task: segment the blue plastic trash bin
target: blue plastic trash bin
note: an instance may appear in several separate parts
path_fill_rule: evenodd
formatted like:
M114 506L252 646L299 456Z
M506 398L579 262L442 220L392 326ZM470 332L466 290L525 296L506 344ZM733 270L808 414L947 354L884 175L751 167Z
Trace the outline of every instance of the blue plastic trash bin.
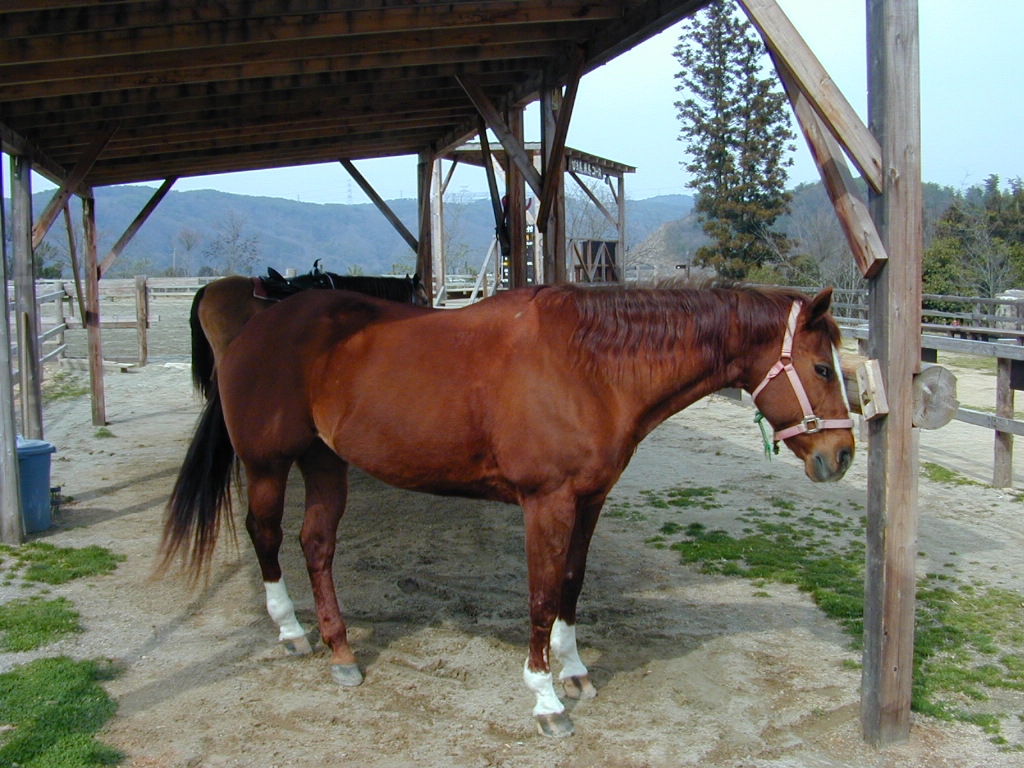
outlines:
M18 435L16 442L16 448L18 457L22 504L22 515L26 533L34 533L47 530L51 525L50 488L50 476L51 454L55 452L55 446L44 440L25 439Z

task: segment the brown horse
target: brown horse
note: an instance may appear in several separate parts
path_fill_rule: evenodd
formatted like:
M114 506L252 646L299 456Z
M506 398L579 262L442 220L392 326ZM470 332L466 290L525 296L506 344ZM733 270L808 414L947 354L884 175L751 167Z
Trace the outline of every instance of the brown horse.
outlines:
M603 503L642 438L667 417L725 386L753 391L758 406L815 481L837 480L850 465L855 446L835 351L840 334L829 313L831 289L812 299L792 290L746 288L587 290L565 285L511 291L459 310L430 310L333 290L287 300L253 317L219 362L218 387L203 413L167 510L163 547L165 564L181 552L198 572L213 549L236 455L247 478L247 527L263 572L268 608L285 642L304 650L310 647L285 589L278 558L286 481L290 467L297 462L306 484L306 509L301 535L322 637L332 651L332 674L341 685L356 685L362 680L337 601L331 572L338 524L345 508L348 464L403 489L521 504L525 519L531 639L523 680L536 695L535 715L542 733L567 736L573 729L551 681L549 647L562 665L561 677L568 696L596 695L575 647L575 619L590 540Z
M254 315L284 298L309 288L347 290L406 303L425 305L430 303L419 277L341 275L315 270L309 274L287 280L271 270L270 279L232 275L215 280L201 287L194 297L190 315L192 350L192 374L194 387L205 397L209 396L216 368L216 364L229 344Z

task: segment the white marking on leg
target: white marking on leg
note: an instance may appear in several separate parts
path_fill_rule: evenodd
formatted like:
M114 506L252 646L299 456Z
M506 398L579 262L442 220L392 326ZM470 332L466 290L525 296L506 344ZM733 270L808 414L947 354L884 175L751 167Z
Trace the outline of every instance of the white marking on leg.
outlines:
M552 627L550 638L550 648L563 666L559 676L560 681L572 677L581 677L588 676L588 671L579 656L577 646L575 625L569 625L561 619L556 619Z
M529 669L529 660L528 658L524 667L523 678L526 685L536 696L536 703L533 709L533 715L540 715L561 713L566 710L554 690L553 679L550 672L535 672Z
M291 640L306 636L305 632L295 615L293 603L288 594L283 578L278 582L264 582L266 593L266 605L268 613L279 627L279 641Z

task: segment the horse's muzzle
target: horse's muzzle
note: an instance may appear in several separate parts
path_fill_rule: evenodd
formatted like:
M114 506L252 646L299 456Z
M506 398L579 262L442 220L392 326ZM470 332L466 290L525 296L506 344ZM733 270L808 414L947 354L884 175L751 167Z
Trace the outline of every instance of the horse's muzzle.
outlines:
M853 449L845 446L839 449L833 454L823 451L815 451L805 463L805 472L810 479L816 482L833 482L842 478L852 462L853 456Z

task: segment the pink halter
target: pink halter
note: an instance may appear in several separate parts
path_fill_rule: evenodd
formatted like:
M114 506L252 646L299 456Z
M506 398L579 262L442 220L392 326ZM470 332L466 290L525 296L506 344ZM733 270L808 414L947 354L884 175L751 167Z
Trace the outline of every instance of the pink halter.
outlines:
M803 421L793 426L774 432L774 439L778 442L802 433L812 434L828 428L853 428L853 419L823 419L815 415L799 376L792 363L792 351L797 321L801 306L798 301L794 301L789 316L783 340L780 358L767 373L762 381L751 394L756 406L756 398L765 387L781 372L786 372L804 415ZM837 368L836 375L841 377L841 373Z

